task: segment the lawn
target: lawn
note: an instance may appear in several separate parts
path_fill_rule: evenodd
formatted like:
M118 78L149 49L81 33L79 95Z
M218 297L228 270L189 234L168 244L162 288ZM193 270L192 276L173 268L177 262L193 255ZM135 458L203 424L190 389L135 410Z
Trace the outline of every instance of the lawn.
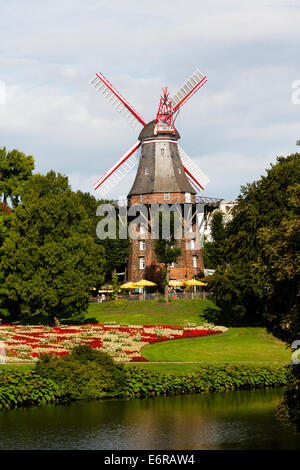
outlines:
M230 328L226 333L198 338L177 339L144 346L141 351L142 356L151 362L133 363L127 364L126 367L136 366L163 372L173 372L181 375L199 370L203 364L244 364L256 366L265 365L280 366L291 363L291 355L290 350L286 348L285 344L266 332L264 328ZM190 326L203 325L205 321L203 315L205 307L214 305L209 300L197 299L193 300L177 300L167 304L156 301L141 301L98 303L90 304L85 323L92 323L124 325L183 325ZM3 367L17 367L26 370L32 366L25 364L19 365L8 365Z
M211 336L200 338L183 339L159 343L145 346L141 352L143 357L152 362L181 362L221 364L227 363L236 364L251 364L255 365L278 364L290 363L291 359L290 349L286 349L286 345L266 332L264 328L249 328L230 328L227 332L215 336ZM190 368L199 367L195 364ZM186 363L184 367L190 367ZM178 368L182 367L179 363Z
M102 323L115 322L119 324L133 325L156 324L181 324L194 323L196 326L205 323L202 315L205 308L215 306L212 302L206 299L183 300L179 299L168 303L163 303L156 301L133 301L121 302L93 303L89 306L86 323Z
M282 342L266 332L264 328L230 328L228 332L214 336L199 338L184 339L168 341L146 346L142 349L142 355L152 363L129 364L136 366L158 371L182 374L199 370L204 363L211 364L222 364L227 363L232 364L267 365L282 365L291 363L291 353ZM184 324L193 323L199 325L205 323L203 312L206 307L214 305L209 300L197 299L193 300L177 300L167 304L154 301L133 301L120 305L114 305L110 303L98 304L91 304L88 313L88 317L93 318L100 323L113 322L121 324Z

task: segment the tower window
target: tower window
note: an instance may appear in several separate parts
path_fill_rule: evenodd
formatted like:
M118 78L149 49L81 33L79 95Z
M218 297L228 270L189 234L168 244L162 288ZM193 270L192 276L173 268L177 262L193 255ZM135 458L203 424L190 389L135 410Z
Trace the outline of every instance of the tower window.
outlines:
M191 201L191 194L188 192L186 192L185 195L185 201L186 203L190 203Z
M161 154L162 156L165 152L165 149L161 148Z
M190 242L190 249L193 250L195 249L195 240L192 239Z
M140 257L139 260L139 269L143 270L144 268L145 270L145 257Z
M197 268L197 256L193 256L192 259L194 269L195 268Z
M170 200L170 193L169 192L165 192L164 195L164 200Z
M149 168L145 168L145 175L149 175Z
M146 248L146 244L145 240L140 240L140 250L145 250Z

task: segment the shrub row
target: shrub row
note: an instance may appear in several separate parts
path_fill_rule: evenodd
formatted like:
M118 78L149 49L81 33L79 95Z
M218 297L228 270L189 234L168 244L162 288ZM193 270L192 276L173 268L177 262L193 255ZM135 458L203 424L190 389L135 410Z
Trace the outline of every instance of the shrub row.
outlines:
M98 364L87 361L86 365L69 362L62 363L63 359L56 359L52 371L50 366L45 367L41 375L35 371L24 372L6 369L0 370L0 408L9 408L36 405L66 403L76 400L87 399L85 400L112 398L140 398L145 397L218 391L252 389L283 386L287 384L287 367L278 368L264 367L228 366L224 367L208 366L204 367L198 372L183 376L159 373L136 367L131 367L119 369L117 374L105 370ZM46 377L48 371L50 378Z
M0 369L0 408L9 408L25 406L40 405L62 402L63 398L59 385L50 379L43 378L32 370L27 372L9 369L2 367Z
M247 390L270 387L279 387L287 384L287 376L288 372L287 367L260 367L236 366L225 365L223 366L205 366L198 372L185 375L166 374L155 372L140 368L134 367L126 369L126 385L125 396L130 398L152 396L193 393L235 390Z

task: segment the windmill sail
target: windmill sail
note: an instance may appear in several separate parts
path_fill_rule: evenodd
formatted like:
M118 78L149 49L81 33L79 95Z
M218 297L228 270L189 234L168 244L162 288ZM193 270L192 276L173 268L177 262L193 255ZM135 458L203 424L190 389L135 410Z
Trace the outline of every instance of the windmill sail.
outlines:
M207 185L210 181L206 175L191 159L178 144L178 150L183 166L189 180L197 190L204 190Z
M175 94L172 99L173 113L177 110L193 96L193 94L197 92L207 81L206 76L202 74L198 69L193 74L185 83Z
M136 165L138 161L138 150L142 142L137 141L103 176L94 184L94 189L99 191L101 194L103 196L110 192L132 169Z
M146 124L142 117L140 115L104 76L104 75L100 73L96 73L96 76L91 80L90 84L96 88L115 108L134 128L138 128L141 125L145 126Z

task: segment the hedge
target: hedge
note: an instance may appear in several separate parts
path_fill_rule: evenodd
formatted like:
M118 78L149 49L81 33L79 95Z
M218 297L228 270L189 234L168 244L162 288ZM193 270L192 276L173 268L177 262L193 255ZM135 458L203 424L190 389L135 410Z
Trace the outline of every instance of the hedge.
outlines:
M98 388L93 395L95 376L90 377L91 385L88 399L108 398L113 396L117 398L137 398L178 394L225 391L230 390L251 390L269 387L278 387L287 385L289 366L281 367L255 367L226 365L222 366L203 366L200 371L182 376L155 372L136 367L124 368L122 372L122 385L114 395L105 385L101 392ZM81 393L78 381L74 381L74 394L67 393L65 384L40 375L34 370L25 372L3 368L0 372L0 408L8 408L38 405L63 403L87 398L86 390L90 384L85 383ZM107 385L111 386L111 377L106 376L109 381ZM107 379L102 374L101 383ZM94 370L87 364L90 373ZM68 380L68 389L71 384ZM81 368L80 374L84 373Z

